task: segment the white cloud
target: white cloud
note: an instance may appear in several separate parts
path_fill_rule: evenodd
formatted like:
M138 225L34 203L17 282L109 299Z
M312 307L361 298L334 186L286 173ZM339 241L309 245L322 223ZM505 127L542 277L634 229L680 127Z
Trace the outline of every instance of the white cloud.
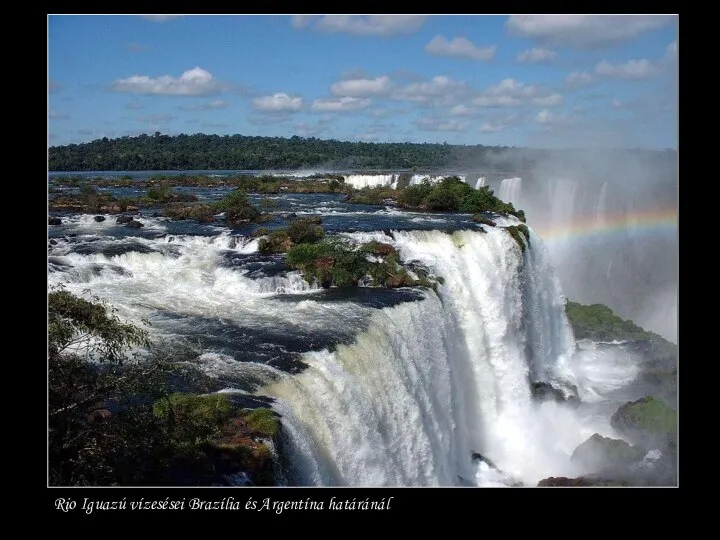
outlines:
M199 104L187 105L183 105L179 107L181 110L194 111L215 110L227 108L229 104L223 100L218 99L203 103Z
M451 108L448 114L451 116L471 116L477 112L473 109L463 104L459 104Z
M294 28L301 29L307 27L313 19L317 19L315 15L294 15L291 19L291 23Z
M564 103L564 99L563 96L557 93L553 93L547 96L535 97L531 99L531 103L538 106L547 107L551 107L558 106Z
M397 90L393 95L395 99L433 105L451 105L455 103L459 96L467 92L467 85L463 82L454 81L450 78L446 76L435 76L430 81L413 83Z
M301 109L303 101L301 97L292 97L285 93L275 93L271 95L257 98L253 100L253 109L266 112L280 113L295 112Z
M505 25L511 35L532 39L547 45L560 45L570 47L588 48L605 46L621 41L632 39L643 33L660 28L666 25L672 20L674 16L660 15L511 15Z
M392 84L389 76L383 76L372 79L360 78L344 80L336 83L331 86L331 93L338 96L361 97L387 93L391 88Z
M545 62L549 62L557 58L558 54L553 50L542 48L533 48L520 53L517 57L518 62L540 63Z
M311 16L294 16L291 24L296 28L302 28L311 27L316 30L331 33L344 33L354 35L364 35L388 37L417 32L423 25L427 17L422 15L324 15L312 25Z
M566 77L565 81L566 85L572 88L579 88L587 86L595 82L595 78L590 74L586 72L572 72Z
M182 15L140 15L140 17L144 18L151 21L158 22L165 22L177 18L182 17Z
M498 132L504 130L506 126L502 124L497 124L490 122L486 122L481 125L480 130L482 132L490 133L491 132Z
M572 122L572 117L566 114L557 114L553 113L546 109L544 109L536 115L535 120L539 123L546 125L553 125L566 124Z
M467 129L469 125L468 121L448 120L441 118L422 118L414 123L423 130L432 131L463 131Z
M207 71L198 67L186 71L178 78L166 75L155 78L142 75L136 75L115 81L112 85L112 89L119 92L126 92L142 94L186 96L198 96L214 94L222 90L223 86Z
M473 104L483 107L493 107L535 105L545 107L550 107L559 105L564 102L563 96L540 87L536 85L530 85L511 79L505 79L496 85L489 88L480 96L473 100Z
M652 62L646 59L639 60L631 60L623 64L612 64L604 60L597 64L594 71L599 75L615 78L636 80L645 79L657 75L660 71L658 67Z
M667 62L676 62L678 55L678 47L677 40L675 40L669 44L666 49L666 53L664 59Z
M493 60L498 47L496 45L480 48L464 37L456 37L449 41L445 39L443 35L438 35L425 46L425 51L431 54L442 56L463 58L480 61Z
M361 110L367 108L370 104L370 99L364 98L358 98L346 96L338 99L318 99L313 102L312 107L312 111L325 112L342 112L356 110Z

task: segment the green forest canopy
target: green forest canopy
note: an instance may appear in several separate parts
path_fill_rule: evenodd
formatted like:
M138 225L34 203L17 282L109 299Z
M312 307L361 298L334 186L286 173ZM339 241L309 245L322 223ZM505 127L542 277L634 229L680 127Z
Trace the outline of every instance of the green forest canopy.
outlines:
M289 138L234 135L183 134L171 136L157 132L153 135L127 136L114 139L104 138L85 143L49 147L48 165L49 171L80 171L121 170L125 171L158 170L242 170L297 169L307 167L321 167L327 169L401 169L440 169L448 167L490 167L496 169L530 170L539 159L553 155L579 151L542 150L526 148L454 145L431 143L379 143L353 142L293 136ZM673 162L677 160L676 151L656 151L636 150L615 150L655 158L663 155Z

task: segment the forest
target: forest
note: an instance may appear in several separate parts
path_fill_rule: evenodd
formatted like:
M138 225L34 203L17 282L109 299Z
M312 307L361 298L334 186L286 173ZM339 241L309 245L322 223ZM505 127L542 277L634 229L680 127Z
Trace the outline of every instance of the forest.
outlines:
M234 135L183 134L172 136L157 132L153 135L126 136L114 139L104 138L85 143L49 147L48 152L48 171L122 171L171 170L250 170L320 168L327 170L371 170L375 169L416 170L434 170L479 167L500 170L511 169L518 172L532 169L540 160L562 152L564 156L568 151L474 145L458 145L427 143L381 143L353 142L293 136L289 138ZM636 150L619 150L656 156L659 152ZM675 151L665 151L672 161L676 160Z

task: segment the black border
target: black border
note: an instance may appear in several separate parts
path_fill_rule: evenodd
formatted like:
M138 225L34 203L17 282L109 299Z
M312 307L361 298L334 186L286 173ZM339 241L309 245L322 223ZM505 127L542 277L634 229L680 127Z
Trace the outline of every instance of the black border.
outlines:
M328 527L333 520L356 525L384 523L418 526L432 534L473 535L487 533L517 532L524 525L534 532L572 535L594 529L618 526L629 533L629 522L638 521L645 532L676 513L675 500L667 500L678 496L677 488L557 488L536 497L542 490L531 488L500 489L462 488L243 488L55 488L47 487L46 461L47 431L38 430L40 441L32 447L41 451L37 457L22 455L22 470L32 473L44 494L44 500L38 505L34 497L12 508L27 506L31 511L42 508L41 527L49 521L64 528L77 524L103 524L110 519L119 524L145 523L154 519L164 525L194 523L203 519L212 529L192 529L192 533L241 535L257 524L261 534L273 534L275 527L303 520L313 522L313 529L294 529L298 534L345 534L354 532L354 528L332 529ZM310 499L325 502L325 510L286 510L279 514L267 511L237 510L189 510L187 501L194 497L207 501L219 501L230 496L243 504L247 499L281 501ZM128 502L142 498L157 501L186 499L186 510L98 511L88 514L80 509L85 498L96 501L124 500ZM679 13L679 8L665 3L648 5L644 2L604 2L596 12L586 5L585 10L596 13ZM361 6L330 5L325 9L299 5L294 8L301 13L340 13L344 6L349 13L407 13L412 6L377 5L372 1ZM512 10L508 4L482 5L483 13L578 13L577 4L545 6L517 3ZM326 504L332 496L338 499L377 500L393 497L389 511L329 511ZM47 37L47 14L98 13L97 6L90 6L85 10L61 5L47 8L39 22ZM154 8L147 4L138 4L134 11L131 3L114 6L113 14L130 13L167 12L169 6ZM55 508L58 498L72 499L77 502L77 508L66 513ZM171 11L199 13L196 9L175 5ZM682 485L692 483L693 475L683 469ZM227 13L231 8L218 6L207 13ZM44 155L38 159L47 165L47 132L44 143ZM46 418L47 411L41 398L39 418ZM458 4L451 11L467 13L465 7ZM215 529L221 521L231 526L226 529ZM244 13L252 14L252 6L243 5ZM47 371L38 374L40 380L47 380ZM392 529L375 529L377 533L390 533ZM262 6L255 6L258 13L267 13ZM692 297L689 289L683 288L687 299ZM15 497L21 502L23 496L19 492ZM683 40L683 52L689 42ZM18 486L23 486L28 482L21 480ZM47 178L47 166L42 174ZM38 88L47 83L39 81Z

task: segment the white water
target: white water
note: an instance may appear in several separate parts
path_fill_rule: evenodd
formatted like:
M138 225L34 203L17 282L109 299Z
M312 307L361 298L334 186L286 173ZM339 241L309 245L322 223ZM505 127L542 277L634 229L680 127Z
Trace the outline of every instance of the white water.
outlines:
M400 178L399 174L354 174L345 176L345 183L357 189L380 187L389 187L396 189ZM415 185L427 182L434 184L439 182L449 175L435 175L413 174L409 180L409 185ZM459 177L465 183L466 176L461 174Z
M521 209L521 197L522 179L518 177L503 179L500 185L498 197L503 201L512 203L516 209Z
M446 279L438 294L430 292L425 300L380 310L372 316L369 327L352 345L304 354L309 368L298 376L283 378L264 389L279 398L276 407L285 417L289 445L296 453L297 481L304 484L380 486L455 485L471 482L480 485L504 485L514 479L532 485L543 477L569 475L575 472L569 458L575 448L595 432L613 436L607 420L552 402L537 405L531 398L529 379L532 370L542 378L562 376L572 371L567 364L574 351L574 340L564 313L564 298L536 236L524 256L507 232L498 228L485 233L462 231L450 235L435 231L398 232L393 240L382 234L362 234L362 240L377 239L396 244L404 260L418 259ZM489 457L503 473L470 461L473 450Z

